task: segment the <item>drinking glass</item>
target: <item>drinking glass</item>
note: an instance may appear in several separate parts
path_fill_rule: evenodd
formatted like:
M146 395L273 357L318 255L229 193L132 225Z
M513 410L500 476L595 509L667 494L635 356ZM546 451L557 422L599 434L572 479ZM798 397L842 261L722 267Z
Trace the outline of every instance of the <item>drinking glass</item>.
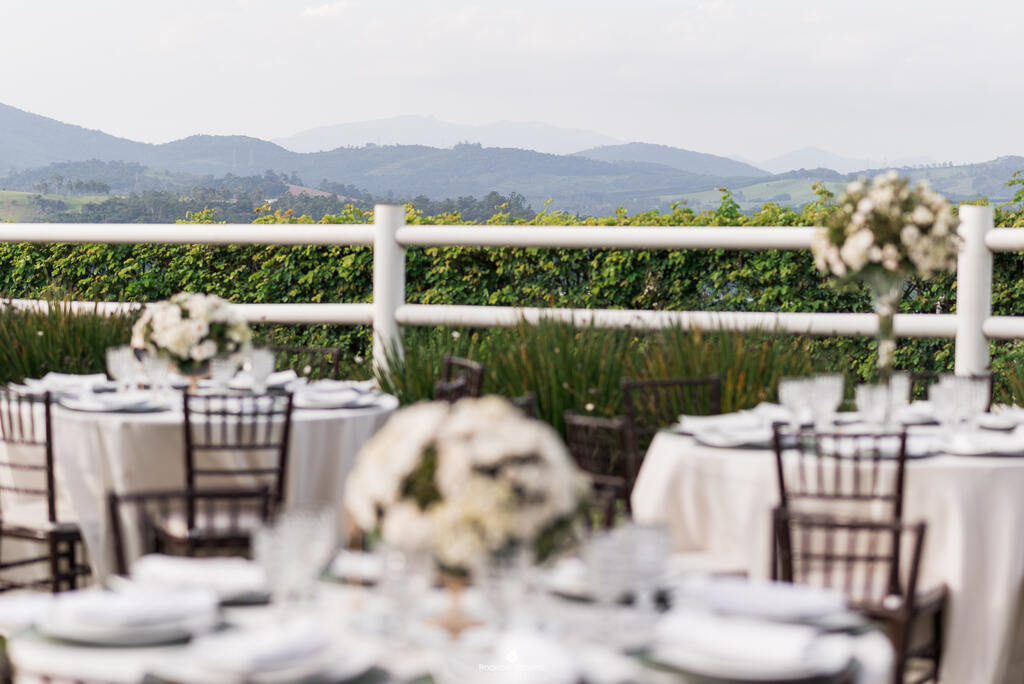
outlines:
M133 350L127 346L119 346L106 349L106 365L108 375L115 381L118 392L125 392L129 390L136 373L137 365Z
M253 535L253 555L266 572L273 602L286 612L312 601L317 580L336 550L338 521L336 511L325 510L318 512L290 511L279 516L274 524L258 528Z
M890 378L890 394L891 404L894 412L909 405L911 398L911 392L912 386L910 372L893 372Z
M855 387L855 400L857 409L864 421L879 426L884 426L888 411L889 395L889 386L882 384L863 384Z
M252 391L256 394L261 394L267 391L267 380L269 376L273 371L275 367L275 355L271 350L263 348L256 348L251 351L249 361L249 369L252 380Z
M791 419L790 427L794 430L799 430L809 417L811 406L809 395L809 381L805 378L780 378L778 385L778 397L781 404L790 411Z
M631 556L633 583L635 591L635 605L640 611L655 612L656 608L655 595L665 576L670 550L669 536L666 526L654 524L640 524L632 523L621 528L629 539L629 545L632 550Z
M169 379L172 366L171 361L166 357L156 354L147 354L142 361L143 371L148 381L151 393L155 396L159 398L166 396L170 388L170 384Z
M221 393L227 390L228 384L235 373L238 365L236 360L231 357L215 357L210 360L209 368L212 386L214 391Z
M842 401L844 392L844 377L839 374L822 374L814 377L810 382L810 397L811 411L814 417L815 429L820 432L830 430L832 426L835 413Z
M598 630L602 639L611 640L617 631L613 623L616 606L630 587L630 552L628 540L621 532L613 531L593 534L587 541L583 549L583 556L591 591L599 609L603 614L599 622Z

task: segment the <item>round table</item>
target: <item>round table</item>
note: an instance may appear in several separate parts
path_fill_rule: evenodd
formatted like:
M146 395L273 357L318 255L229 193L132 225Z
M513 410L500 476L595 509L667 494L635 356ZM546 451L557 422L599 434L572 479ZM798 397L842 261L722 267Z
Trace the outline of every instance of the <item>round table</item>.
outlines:
M185 487L183 412L178 404L172 410L142 413L74 411L55 404L53 412L53 442L56 480L63 497L59 504L59 511L67 512L80 526L95 578L101 580L112 572L112 546L106 500L108 491L125 492L154 489L174 489ZM359 408L333 409L293 409L288 464L285 480L285 507L322 508L340 505L345 480L361 447L398 407L398 399L389 395L379 395L371 406Z
M1022 588L1024 584L1024 551L1019 524L1024 520L1024 458L939 455L907 460L903 518L908 522L923 520L928 524L919 587L945 583L949 590L941 681L980 684L1021 681L1024 676L1024 621L1022 617ZM691 437L664 430L655 437L646 455L631 496L632 512L637 521L668 524L676 551L702 551L721 558L726 565L746 568L750 578L763 578L769 574L771 539L770 516L779 499L775 460L772 450L747 448L719 448L700 445Z

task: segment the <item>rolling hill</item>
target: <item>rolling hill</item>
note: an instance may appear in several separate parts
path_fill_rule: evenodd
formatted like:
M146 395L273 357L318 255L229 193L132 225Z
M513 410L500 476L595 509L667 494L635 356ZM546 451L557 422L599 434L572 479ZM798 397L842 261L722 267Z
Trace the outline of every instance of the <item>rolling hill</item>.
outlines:
M623 161L659 164L692 173L717 176L750 177L769 177L770 173L754 166L725 157L661 145L634 142L620 145L603 146L578 152L574 155L601 161L614 162Z

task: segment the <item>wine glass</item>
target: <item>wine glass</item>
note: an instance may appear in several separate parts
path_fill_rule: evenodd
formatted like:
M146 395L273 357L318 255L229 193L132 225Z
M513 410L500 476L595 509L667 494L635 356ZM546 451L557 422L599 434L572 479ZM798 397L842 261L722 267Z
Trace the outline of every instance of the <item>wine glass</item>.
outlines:
M133 350L127 346L119 346L106 349L106 366L108 375L115 381L118 392L128 392L136 372L136 361Z
M862 384L855 387L855 400L857 409L864 421L877 426L884 426L888 410L889 396L889 387L883 384Z
M337 516L334 511L326 510L318 512L290 511L279 516L274 524L261 527L254 532L252 541L254 558L263 566L268 579L273 601L286 613L292 609L311 602L315 592L316 581L334 554L337 544Z
M834 416L843 399L844 389L844 377L839 374L823 374L814 377L810 382L810 400L811 411L814 417L815 430L822 432L831 429Z
M151 393L158 398L164 397L170 388L169 379L172 365L169 359L158 354L147 354L142 361L143 371L148 381Z
M810 403L808 395L809 381L805 378L797 378L789 377L780 379L778 385L778 397L781 404L788 409L791 416L790 429L795 430L800 430L810 410Z
M275 365L275 355L271 350L263 348L256 348L251 350L249 360L249 370L252 380L252 392L256 394L261 394L267 391L267 380L274 369Z
M236 360L233 357L225 356L223 357L215 357L210 360L210 374L212 387L214 392L222 393L227 390L228 384L235 373L238 365Z

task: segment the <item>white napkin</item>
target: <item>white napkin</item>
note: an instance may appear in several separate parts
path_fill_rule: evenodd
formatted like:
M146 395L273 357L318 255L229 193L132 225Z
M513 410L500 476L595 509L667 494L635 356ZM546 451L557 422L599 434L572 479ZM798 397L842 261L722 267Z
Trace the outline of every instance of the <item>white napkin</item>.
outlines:
M819 631L809 626L774 623L738 617L727 618L695 610L683 611L672 611L659 621L656 630L655 656L668 664L673 664L673 653L684 649L728 662L740 662L772 669L798 667L807 662ZM680 665L685 667L686 661L681 661Z
M919 400L896 409L894 417L897 422L905 424L917 424L933 422L937 419L933 405L927 401Z
M971 456L976 455L999 455L1024 454L1024 425L1008 433L985 431L957 432L951 435L942 442L942 451L947 454Z
M321 407L341 407L363 403L368 399L367 395L350 388L331 391L298 391L294 397L294 405L299 408L306 407L316 408Z
M678 586L676 595L680 605L699 606L713 611L735 615L781 620L807 619L835 614L846 609L846 598L842 593L824 588L770 581L751 581L744 578L723 576L719 577L692 577Z
M578 558L563 558L558 561L547 576L547 583L548 589L570 596L587 596L590 592L588 571L585 562Z
M62 594L54 601L49 617L51 621L63 624L70 623L109 627L127 627L171 623L206 616L215 617L218 607L218 599L212 591L196 589L168 591L143 591L124 594L104 591L87 590Z
M313 392L334 392L348 389L363 393L375 390L377 386L376 381L372 379L363 381L349 380L322 379L311 382L306 389Z
M299 618L257 629L241 630L203 637L194 644L193 653L197 661L212 671L244 675L298 667L304 663L314 661L327 666L324 656L328 653L330 642L325 629L312 619Z
M0 600L0 626L9 627L22 627L38 623L50 612L55 596L48 593L37 593L35 594L18 594L3 596Z
M282 387L298 379L298 375L294 370L288 369L288 370L273 372L268 375L266 382L267 387ZM251 389L253 385L253 379L251 374L247 371L241 371L235 377L230 380L228 386L233 389Z
M91 389L95 385L105 382L107 378L104 373L90 374L73 374L53 372L49 372L40 379L25 379L25 384L34 390L39 391L61 392L84 391Z
M377 554L364 552L343 550L339 552L332 562L330 568L331 575L343 579L362 582L375 582L380 580L384 569L383 557Z
M204 588L212 590L221 600L251 594L261 594L268 591L267 577L262 567L256 562L240 557L212 557L198 558L171 556L160 554L149 554L135 561L131 568L131 578L139 585L178 588Z

